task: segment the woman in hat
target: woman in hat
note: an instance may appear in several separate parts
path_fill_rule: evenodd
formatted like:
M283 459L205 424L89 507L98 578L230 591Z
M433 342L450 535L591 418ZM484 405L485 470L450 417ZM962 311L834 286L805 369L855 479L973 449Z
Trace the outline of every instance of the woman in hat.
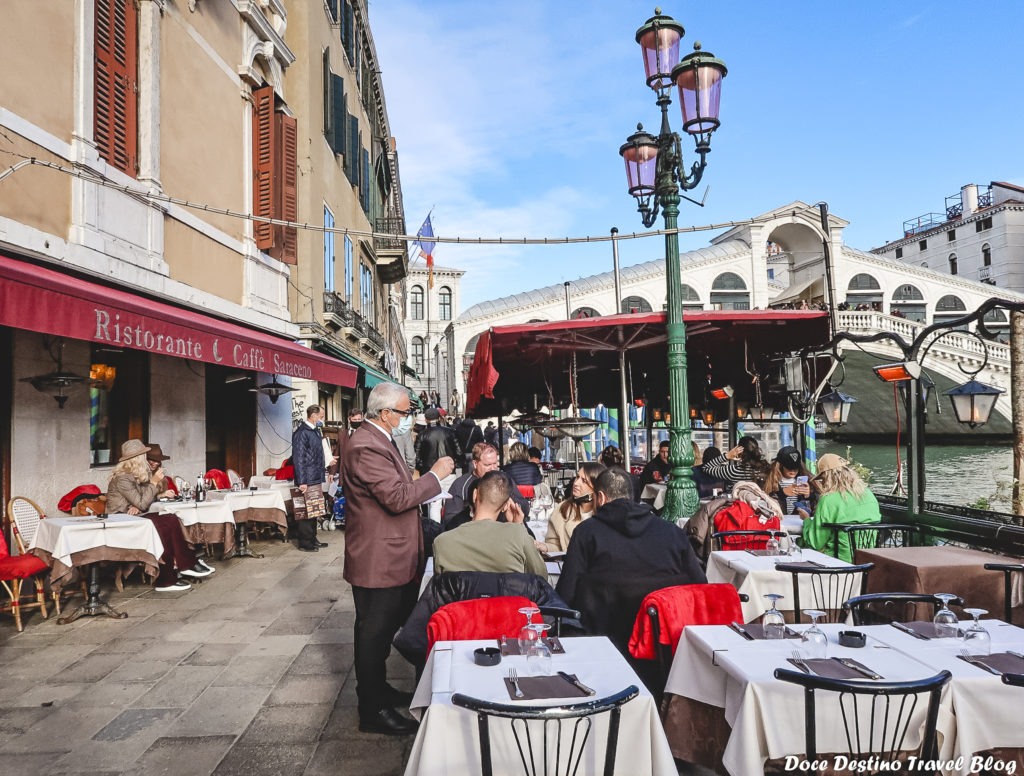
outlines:
M180 522L174 514L146 513L157 497L173 495L173 491L163 490L164 474L162 467L152 472L145 456L151 450L138 439L132 439L122 445L120 458L112 473L108 486L106 508L109 514L143 515L154 523L164 548L155 589L159 592L175 592L189 590L190 584L178 578L178 573L196 578L209 576L213 571L199 564L196 556L186 539Z
M810 485L811 475L804 465L802 456L796 447L786 446L780 449L769 471L764 490L782 507L784 514L791 515L797 514L798 507L805 509L808 513L813 512L818 496L817 491ZM804 479L798 482L799 477Z
M881 522L881 516L877 499L843 458L830 453L821 456L818 462L818 474L815 478L816 485L821 494L812 517L808 517L805 511L800 514L804 518L802 538L804 546L833 554L833 531L825 526L832 523L864 524ZM848 535L840 534L838 558L852 564L853 556Z

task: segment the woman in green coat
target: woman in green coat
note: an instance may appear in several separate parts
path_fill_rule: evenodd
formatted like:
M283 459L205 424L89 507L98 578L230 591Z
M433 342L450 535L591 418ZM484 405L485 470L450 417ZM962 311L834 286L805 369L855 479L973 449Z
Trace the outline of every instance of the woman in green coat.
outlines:
M861 524L882 522L878 503L874 495L843 458L830 453L822 456L818 462L818 474L814 481L821 495L815 508L813 517L801 512L804 519L802 537L804 546L835 556L833 530L826 525L834 523ZM853 554L848 535L840 534L838 558L853 563Z

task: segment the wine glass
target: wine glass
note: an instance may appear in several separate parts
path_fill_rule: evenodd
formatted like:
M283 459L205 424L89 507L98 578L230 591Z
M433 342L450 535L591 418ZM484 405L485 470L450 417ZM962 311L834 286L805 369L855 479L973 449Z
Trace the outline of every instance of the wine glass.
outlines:
M773 531L766 543L765 548L768 555L777 556L781 554L781 546L776 534Z
M519 613L526 615L526 624L519 632L518 637L518 641L520 649L520 655L527 655L530 648L533 643L538 637L537 631L532 626L532 616L540 612L539 608L530 606L518 609Z
M528 672L531 666L537 670L530 675L552 675L552 656L550 648L545 639L545 633L552 627L547 623L537 623L529 626L535 633L535 637L526 653Z
M765 611L762 617L762 624L766 639L780 639L784 638L786 625L783 614L776 609L777 600L785 597L779 594L766 594L762 597L768 598L771 604L771 608Z
M826 658L827 654L828 640L826 635L820 627L818 622L819 618L826 616L826 612L819 610L804 610L804 614L811 618L812 623L811 627L804 631L802 635L802 639L809 657L814 658Z
M936 614L933 619L937 638L955 638L959 636L959 622L957 616L948 607L950 601L958 597L954 594L944 594L935 594L934 597L942 601L943 606Z
M970 655L988 656L991 651L991 637L987 630L979 623L979 616L989 613L985 609L975 608L964 608L965 612L974 618L972 624L964 633L964 645Z

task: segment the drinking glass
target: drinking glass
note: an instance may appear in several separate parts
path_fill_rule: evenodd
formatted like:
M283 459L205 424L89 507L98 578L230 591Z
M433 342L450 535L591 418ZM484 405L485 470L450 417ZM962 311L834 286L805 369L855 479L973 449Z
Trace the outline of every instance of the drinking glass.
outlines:
M518 635L518 641L521 655L526 656L530 648L533 643L538 637L537 631L533 628L532 620L532 616L540 612L539 608L535 607L524 607L517 610L526 616L526 624L520 631Z
M991 637L987 630L979 623L979 616L989 613L985 609L975 608L964 608L965 612L974 618L972 624L964 633L964 645L970 655L987 656L991 653Z
M954 594L935 594L935 598L942 601L943 607L936 614L933 620L936 632L936 637L941 638L956 638L959 634L959 622L957 616L948 607L950 601L958 597Z
M776 534L772 533L766 543L765 548L768 554L772 556L776 556L780 555L781 546Z
M526 653L527 663L527 672L533 675L552 675L552 656L550 648L545 639L545 633L552 627L548 624L538 623L530 626L535 633L535 637Z
M768 598L771 604L770 609L766 610L762 616L762 624L766 639L780 639L784 638L786 625L783 614L776 609L777 600L785 597L779 594L766 594L762 597Z
M811 618L812 622L811 627L804 631L802 635L803 644L810 658L827 658L828 639L824 632L819 626L818 622L819 618L826 616L826 612L819 610L804 610L804 614Z

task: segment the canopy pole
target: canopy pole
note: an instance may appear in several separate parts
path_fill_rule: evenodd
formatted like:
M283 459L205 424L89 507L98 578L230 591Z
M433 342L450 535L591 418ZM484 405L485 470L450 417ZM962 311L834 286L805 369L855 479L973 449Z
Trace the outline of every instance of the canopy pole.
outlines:
M570 281L565 281L564 284L565 295L566 317L567 320L571 319L570 292Z
M631 451L629 405L629 398L627 390L626 369L626 352L622 346L624 339L623 334L620 328L619 337L620 405L619 410L619 448L623 455L625 469L628 473L631 468ZM618 227L612 227L610 231L612 239L613 265L615 301L615 313L622 313L622 295L620 273L618 243Z
M498 430L497 437L498 445L499 467L503 467L504 463L504 414L498 414Z

